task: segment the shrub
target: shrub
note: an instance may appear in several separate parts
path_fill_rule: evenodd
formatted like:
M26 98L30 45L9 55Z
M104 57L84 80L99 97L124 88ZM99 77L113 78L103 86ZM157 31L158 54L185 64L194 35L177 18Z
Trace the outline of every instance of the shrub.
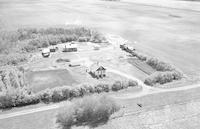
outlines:
M91 39L88 37L79 37L78 40L80 42L87 42Z
M62 129L69 129L73 126L79 126L86 125L90 127L95 127L99 125L99 124L106 123L109 119L109 118L112 114L120 109L119 107L114 100L106 96L87 96L83 98L72 102L72 104L66 107L57 115L57 119L56 121Z
M79 89L80 88L74 87L70 89L70 98L73 98L81 96L81 93Z
M110 85L101 83L95 86L95 92L99 93L104 92L109 92L109 86Z
M64 99L64 98L62 90L64 89L60 88L54 88L56 89L52 90L52 101L54 102L58 102Z
M37 50L37 47L29 44L25 45L21 48L22 53L23 52L29 52L27 53L32 52L33 52Z
M68 100L66 99L70 98L70 88L65 86L64 86L61 88L62 90L63 99L61 100Z
M70 41L75 41L79 38L75 35L62 35L58 38L60 38L61 43L72 42Z
M0 107L1 109L14 107L17 106L24 106L26 105L39 103L39 98L36 96L28 93L26 89L21 89L15 90L11 89L13 90L9 90L5 93L2 93L0 96Z
M48 103L52 101L52 90L48 89L45 90L40 92L39 95L40 100L45 103Z
M102 35L104 34L102 34L97 31L91 31L91 33L90 42L99 43L106 43L107 42L105 37Z
M159 84L164 84L170 82L172 82L174 80L178 80L182 78L182 74L180 72L176 71L168 71L166 72L157 72L153 74L149 77L145 79L144 83L148 85L152 86L158 83Z
M164 62L157 60L159 59L153 58L151 58L147 60L147 64L150 65L150 66L158 71L173 71L174 69L171 65Z
M0 97L0 108L5 109L5 108L9 108L14 106L12 99L12 96L8 94L1 94Z
M56 60L57 63L64 62L70 62L70 59L64 59L60 58Z
M123 89L122 83L119 81L117 81L112 85L112 89L113 91L117 91Z
M128 86L131 87L138 86L138 85L137 81L129 80L128 82Z
M89 85L91 84L82 84L82 88L83 86L85 88L87 93L95 93L95 89L94 86Z
M142 61L146 61L147 59L148 58L144 55L140 53L141 54L138 54L136 55L138 59Z

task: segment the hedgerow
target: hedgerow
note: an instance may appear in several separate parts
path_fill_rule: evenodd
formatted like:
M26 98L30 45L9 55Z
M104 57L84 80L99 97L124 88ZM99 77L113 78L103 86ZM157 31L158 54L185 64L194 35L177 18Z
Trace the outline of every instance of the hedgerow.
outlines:
M183 75L179 72L177 71L167 71L163 72L156 72L154 73L150 76L145 79L144 83L148 85L152 86L156 84L164 84L170 82L174 81L172 80L177 80L181 79Z
M162 61L157 60L159 59L153 58L151 58L147 60L147 64L150 65L150 66L158 71L171 71L175 70L171 65Z
M27 90L20 90L20 92L16 92L13 94L9 93L11 92L5 93L0 95L0 108L5 108L19 106L37 103L42 102L46 103L55 102L59 102L63 100L69 100L75 98L84 96L89 94L106 92L115 91L119 91L117 90L124 89L130 87L136 86L139 84L135 81L129 80L125 81L118 81L113 84L109 84L103 83L92 86L89 84L84 84L74 87L65 86L61 87L57 87L52 89L46 89L38 93L33 93ZM117 83L120 83L120 89L118 89ZM13 101L13 97L14 99L16 101ZM9 102L9 104L6 103ZM9 101L4 101L7 100Z
M120 107L115 101L115 100L104 95L104 96L97 96L92 95L94 96L87 96L72 102L72 104L71 105L67 105L62 111L58 113L56 122L59 126L62 129L71 129L72 126L84 126L95 127L99 125L99 124L103 124L107 122L112 114L116 112L120 109Z

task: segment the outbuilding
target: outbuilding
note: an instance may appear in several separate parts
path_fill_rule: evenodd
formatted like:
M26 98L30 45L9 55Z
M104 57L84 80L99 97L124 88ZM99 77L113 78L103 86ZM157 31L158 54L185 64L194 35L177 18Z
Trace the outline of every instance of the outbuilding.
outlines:
M77 45L75 44L73 44L69 43L71 44L66 44L64 48L63 47L63 52L73 52L77 51Z
M42 49L42 56L45 57L49 57L50 55L50 49L49 48L46 48Z

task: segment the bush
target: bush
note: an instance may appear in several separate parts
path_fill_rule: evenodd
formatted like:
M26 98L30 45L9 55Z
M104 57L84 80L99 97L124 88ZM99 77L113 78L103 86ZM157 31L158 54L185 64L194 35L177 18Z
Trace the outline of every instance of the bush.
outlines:
M102 34L97 31L91 31L91 33L90 42L99 43L106 43L107 42L106 38L102 35L104 34Z
M81 93L79 89L80 88L74 87L70 89L70 98L80 97L81 95Z
M99 124L106 123L109 119L109 118L112 114L120 109L119 107L114 100L106 96L87 96L83 98L72 102L72 104L66 107L65 108L64 110L57 115L57 119L56 121L62 129L71 129L72 126L79 126L86 125L90 127L95 127L99 125Z
M52 95L52 101L54 102L58 102L64 99L63 93L62 90L63 89L57 88L53 90Z
M64 59L60 58L56 60L57 63L66 62L70 62L70 59Z
M130 80L128 82L128 86L131 87L138 86L138 83L136 81Z
M52 101L52 90L48 89L47 89L43 91L42 90L39 94L38 92L40 100L45 103L53 102Z
M1 94L0 97L0 108L2 109L9 108L14 106L12 99L12 96L8 94Z
M150 66L158 71L171 71L175 70L171 65L164 62L158 60L158 59L155 58L151 58L147 60L147 64L150 65Z
M91 84L82 84L82 88L83 86L85 88L87 93L95 93L95 89L94 86L89 85Z
M79 37L78 40L80 42L87 42L91 39L88 37Z
M39 103L39 99L38 96L37 96L30 94L28 93L30 92L26 92L28 91L24 89L14 90L13 89L6 92L7 93L2 93L0 96L0 108L2 109L9 108L17 106L23 106L33 104Z
M142 61L146 61L147 59L148 58L144 55L140 53L141 54L138 54L136 55L138 59Z
M22 52L26 52L30 53L31 52L35 52L37 49L37 47L29 44L25 45L21 48L21 50Z
M117 91L123 89L122 83L120 81L116 81L112 86L112 91Z
M174 80L178 80L182 78L182 74L180 72L176 71L168 71L166 72L157 72L153 74L149 77L145 79L144 83L148 85L152 86L158 83L159 84L164 84L170 82L172 82Z

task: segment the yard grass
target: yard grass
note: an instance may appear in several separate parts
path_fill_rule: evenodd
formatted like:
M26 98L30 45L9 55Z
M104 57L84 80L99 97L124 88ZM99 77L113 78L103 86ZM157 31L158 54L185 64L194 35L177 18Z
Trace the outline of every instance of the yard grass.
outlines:
M57 70L53 70L37 71L27 72L26 74L26 78L30 87L31 88L33 92L38 92L45 89L50 88L50 89L55 87L64 86L72 86L79 83L68 70L64 69L59 69Z

